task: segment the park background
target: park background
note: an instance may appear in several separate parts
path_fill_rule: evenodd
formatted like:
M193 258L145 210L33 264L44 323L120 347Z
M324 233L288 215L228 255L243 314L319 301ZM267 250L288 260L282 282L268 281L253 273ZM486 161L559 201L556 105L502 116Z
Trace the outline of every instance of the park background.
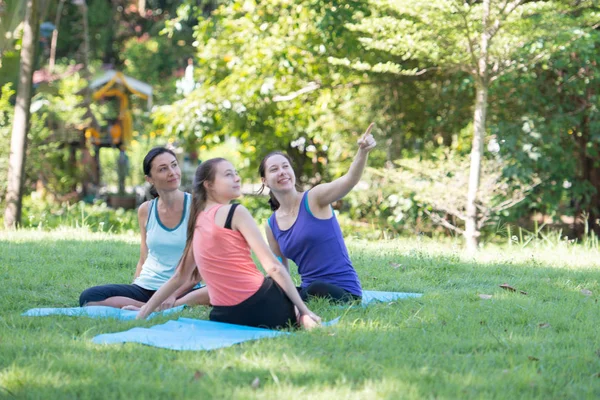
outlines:
M144 183L140 160L151 146L169 144L176 147L189 175L199 160L219 155L231 158L247 183L258 183L257 164L271 150L286 150L294 160L299 180L308 187L343 175L356 151L356 141L371 120L377 123L374 133L379 145L370 158L368 171L358 188L336 206L354 231L375 238L420 235L464 235L467 244L513 238L523 241L543 226L569 240L583 241L590 232L599 233L600 137L598 130L598 7L594 1L512 1L470 2L440 1L421 5L400 1L349 1L263 2L241 1L155 2L97 1L86 3L37 0L30 63L32 78L30 125L19 126L12 135L28 135L21 193L24 203L21 226L51 228L80 200L96 206L81 206L92 229L100 229L96 218L107 218L102 229L135 229L135 218L127 212L117 221L104 216L101 206L111 192L118 192L119 147L124 148L130 163L124 191ZM0 176L8 175L11 132L19 72L27 5L25 1L2 1ZM122 140L110 141L111 124L120 118L118 97L90 97L89 83L111 69L152 86L152 104L130 92L131 136ZM89 128L103 136L99 176L89 166L97 149ZM0 197L5 207L9 180L0 179ZM265 203L248 201L259 216Z
M0 0L0 208L4 231L0 231L1 316L0 396L96 398L105 388L120 397L195 396L269 398L299 393L308 398L459 398L598 398L600 387L600 357L597 267L600 226L600 121L598 91L600 80L600 6L596 0L432 0L425 2L399 0L339 1L313 0L185 0ZM81 290L95 284L130 281L138 254L137 215L133 208L145 198L142 158L155 145L171 145L178 154L188 189L197 162L220 155L234 162L243 179L246 194L241 200L260 223L270 214L265 196L258 196L258 162L271 150L285 150L293 160L299 182L306 188L340 177L352 162L359 138L371 121L378 145L358 186L334 206L364 288L426 293L422 299L348 310L335 330L303 334L291 342L281 339L198 355L129 347L98 350L85 341L95 335L138 325L75 320L25 321L19 314L29 307L72 306ZM206 309L185 310L186 316L206 318ZM326 317L337 317L335 309L314 305ZM498 287L505 282L518 289L514 293ZM140 364L130 368L132 357L141 354ZM110 81L114 70L124 78ZM151 103L143 91L151 86ZM260 388L249 384L260 378Z

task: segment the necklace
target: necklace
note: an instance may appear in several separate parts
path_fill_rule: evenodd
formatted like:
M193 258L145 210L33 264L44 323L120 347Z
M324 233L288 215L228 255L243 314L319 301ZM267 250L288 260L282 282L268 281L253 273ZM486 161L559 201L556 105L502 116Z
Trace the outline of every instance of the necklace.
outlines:
M279 217L292 217L297 215L300 201L298 201L300 200L296 201L293 208L288 212L281 212L283 211L281 208L279 209L280 213Z

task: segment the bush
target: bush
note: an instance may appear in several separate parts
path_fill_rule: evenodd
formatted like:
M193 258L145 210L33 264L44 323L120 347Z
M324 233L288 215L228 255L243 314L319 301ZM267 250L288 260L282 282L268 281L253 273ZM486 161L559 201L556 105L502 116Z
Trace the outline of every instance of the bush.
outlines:
M348 212L351 220L367 222L384 237L389 234L405 233L422 234L447 233L447 228L453 230L455 234L461 234L464 224L469 168L468 157L452 154L447 154L435 160L405 159L398 161L396 167L383 169L367 169L362 180L337 206L343 212ZM506 220L513 208L518 206L539 182L537 176L530 176L530 182L524 182L514 177L506 176L506 162L498 157L491 157L482 162L482 175L478 195L478 230L485 234L495 232L494 227Z
M395 236L401 233L413 233L430 232L433 227L429 224L423 224L422 220L423 212L417 205L415 199L415 190L405 182L401 184L394 177L391 170L385 170L369 168L365 171L361 182L334 207L340 211L340 218L345 221L342 230L348 230L348 234L356 236L373 238L386 238Z
M42 230L49 230L61 227L84 227L93 232L106 232L135 234L139 231L136 210L113 209L108 207L106 203L99 201L92 204L87 204L81 201L72 204L67 202L58 204L38 199L34 196L24 197L23 206L22 226L26 228L36 228Z
M268 203L268 196L252 195L245 195L240 199L240 203L249 210L250 214L252 215L262 231L262 229L268 218L271 216L272 212Z

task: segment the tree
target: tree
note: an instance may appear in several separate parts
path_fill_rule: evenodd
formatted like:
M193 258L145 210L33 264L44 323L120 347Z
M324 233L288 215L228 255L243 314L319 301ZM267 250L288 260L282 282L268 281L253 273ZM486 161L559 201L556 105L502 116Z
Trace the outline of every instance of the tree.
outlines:
M585 228L582 222L586 221L589 228L599 235L600 199L600 113L598 109L600 77L600 55L598 51L600 33L596 30L583 35L568 47L554 53L550 59L541 61L531 68L504 75L494 92L491 107L493 114L497 116L497 121L491 121L491 134L501 132L504 142L501 148L502 155L511 157L514 164L511 168L513 174L519 174L523 179L534 173L543 179L528 207L551 216L562 215L573 215L572 235L581 238Z
M56 48L57 44L60 21L61 20L63 7L66 0L59 0L59 2L56 13L55 17L54 28L52 33L50 50L49 65L48 70L49 68L49 73L52 73L54 69L56 58Z
M6 208L4 216L4 224L6 228L14 228L20 223L21 215L23 180L27 142L27 136L30 113L32 78L34 66L39 25L38 20L38 0L28 0L23 29L19 83L13 120L11 139L11 149L9 161L8 182L6 200Z
M368 124L369 89L354 84L359 74L351 70L341 74L327 62L327 53L333 52L327 28L336 26L322 23L325 19L325 4L313 8L313 1L290 2L283 0L269 2L243 1L239 0L219 7L210 18L201 20L196 30L198 53L196 60L196 76L201 82L198 88L177 103L163 107L154 114L155 124L165 134L177 134L188 147L198 147L199 142L205 144L218 143L228 136L239 137L249 165L255 166L261 156L274 149L286 150L294 160L302 177L312 178L311 183L317 182L324 172L323 166L330 158L343 159L349 156L347 145L357 139L346 136L348 131L359 134ZM343 48L347 38L335 35Z
M551 55L558 46L569 44L574 38L584 34L573 30L581 27L581 20L577 20L575 12L593 6L593 1L577 1L572 3L553 1L497 0L432 0L425 2L415 2L411 0L371 0L373 14L350 27L369 36L362 40L366 48L379 50L397 58L396 62L370 64L358 61L349 64L358 69L374 71L391 71L398 74L411 75L423 74L437 70L464 72L470 75L474 81L475 100L473 115L473 128L468 189L465 210L466 219L464 233L467 249L472 252L477 249L479 232L477 221L480 204L478 193L486 130L488 95L491 85L501 76L518 68L523 68ZM337 60L341 63L348 60Z
M2 66L2 56L7 49L12 48L13 44L16 39L15 34L18 26L22 20L25 10L25 0L0 0L0 69Z

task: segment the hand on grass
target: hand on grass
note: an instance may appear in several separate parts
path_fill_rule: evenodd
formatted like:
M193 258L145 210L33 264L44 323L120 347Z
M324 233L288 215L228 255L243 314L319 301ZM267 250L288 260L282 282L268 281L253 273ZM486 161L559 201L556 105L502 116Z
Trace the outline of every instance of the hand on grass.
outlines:
M302 327L307 330L310 330L317 327L321 325L321 318L312 312L310 311L300 316L300 321L299 321Z

